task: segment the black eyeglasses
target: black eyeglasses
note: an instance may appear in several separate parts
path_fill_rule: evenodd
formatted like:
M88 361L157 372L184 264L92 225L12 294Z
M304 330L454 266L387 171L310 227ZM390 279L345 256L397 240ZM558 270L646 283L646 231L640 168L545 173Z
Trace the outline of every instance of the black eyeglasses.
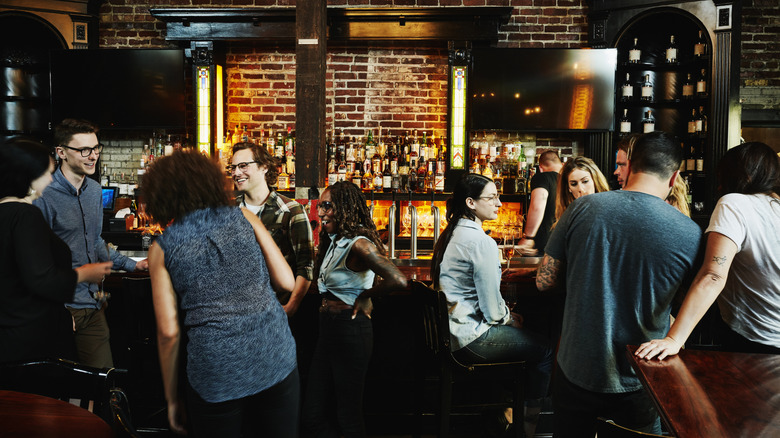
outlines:
M99 144L91 148L87 147L88 148L75 148L65 145L60 145L61 147L69 149L80 152L82 157L89 157L93 152L96 155L100 155L103 149L104 145L103 144Z
M333 207L333 205L331 201L324 201L318 203L317 208L322 210L327 211L331 210Z
M235 171L233 170L237 169L241 171L245 171L248 165L254 163L258 163L259 165L259 162L255 161L250 161L248 162L241 162L235 165L227 165L226 167L226 171L228 175L230 175Z

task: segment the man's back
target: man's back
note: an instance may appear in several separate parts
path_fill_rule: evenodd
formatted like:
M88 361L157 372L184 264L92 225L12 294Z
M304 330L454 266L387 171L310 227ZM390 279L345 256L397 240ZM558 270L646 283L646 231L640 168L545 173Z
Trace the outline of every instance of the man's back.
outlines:
M663 337L669 327L669 312L672 300L684 276L691 270L700 245L701 231L695 223L659 198L645 193L629 191L599 193L581 198L572 203L560 220L547 248L547 255L565 263L567 292L558 361L566 377L573 383L591 391L606 393L630 392L640 389L641 385L624 357L625 344L637 344L656 337Z

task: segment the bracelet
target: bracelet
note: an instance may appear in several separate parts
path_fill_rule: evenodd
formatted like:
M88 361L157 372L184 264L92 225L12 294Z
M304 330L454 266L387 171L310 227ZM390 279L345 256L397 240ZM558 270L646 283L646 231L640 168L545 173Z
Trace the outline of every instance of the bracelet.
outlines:
M534 240L535 238L535 236L528 236L524 234L523 237L525 239L530 240Z

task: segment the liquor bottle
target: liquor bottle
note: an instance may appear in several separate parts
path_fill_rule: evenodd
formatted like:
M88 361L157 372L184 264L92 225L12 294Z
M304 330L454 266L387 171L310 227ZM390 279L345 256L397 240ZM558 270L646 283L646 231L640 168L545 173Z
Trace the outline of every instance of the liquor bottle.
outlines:
M643 129L643 133L647 133L655 131L655 120L650 109L645 112L645 116L642 121Z
M667 64L676 64L678 61L678 50L675 41L674 35L670 35L670 43L667 47L665 54L665 59Z
M621 95L621 100L625 102L626 101L631 101L633 98L633 91L634 87L630 80L630 74L626 72L626 79L623 83L621 89L622 90Z
M249 140L249 133L247 125L244 125L242 131L242 141L244 142L248 142Z
M693 98L694 90L694 86L692 80L692 76L689 72L685 81L682 87L682 97L687 100Z
M427 160L427 168L425 176L425 190L428 194L434 192L435 188L435 160Z
M277 186L277 190L289 190L289 175L286 171L286 166L282 164L281 169L278 175Z
M621 137L628 136L631 132L631 122L627 114L628 109L623 109L623 115L620 120L620 126L619 131ZM527 164L524 155L521 158L523 165Z
M373 179L374 191L379 192L383 191L383 175L381 167L382 164L381 159L378 164L373 170ZM372 159L372 166L374 166L374 162Z
M409 161L407 160L408 152L408 145L404 144L402 153L400 154L398 166L399 166L400 185L399 188L400 191L408 191L409 175Z
M475 155L470 165L469 169L469 173L481 174L481 169L477 155Z
M638 38L634 38L632 47L629 51L628 62L632 64L636 64L640 62L641 56L641 51L638 45Z
M692 207L693 199L693 189L691 184L687 176L685 178L686 184L688 188L687 195L687 201L689 205L689 207Z
M414 192L416 191L418 187L417 186L418 182L417 181L417 169L415 168L410 167L408 179L408 191L410 192Z
M415 191L423 193L426 191L426 182L427 166L427 162L421 159L420 159L418 163L417 174L417 186Z
M399 170L399 159L397 158L394 160L390 161L391 181L391 188L392 192L398 192L402 189L401 182L401 176Z
M384 160L384 163L382 175L382 190L384 193L388 193L392 192L392 184L393 178L392 173L390 169L390 162L389 157L386 153Z
M708 129L708 119L704 111L704 107L700 105L699 109L698 116L696 123L696 132L700 138L706 138Z
M695 159L693 142L689 142L689 145L686 151L685 162L686 160L686 170L688 174L692 174L695 170L696 166Z
M650 79L650 75L646 74L642 85L641 92L641 101L653 101L653 85Z
M698 58L702 57L706 55L707 47L706 41L704 38L702 30L698 30L698 37L696 42L694 46L694 57Z
M236 144L242 142L243 130L240 124L237 124L232 136L231 142L232 144Z
M343 156L340 156L338 161L337 174L337 182L346 181L346 176L347 170L346 161Z
M704 158L703 143L700 142L695 154L695 170L697 174L702 174L704 171Z
M436 163L435 177L434 186L434 191L441 194L444 190L444 183L446 168L446 147L444 143L440 147Z
M276 143L275 138L273 134L273 129L271 128L268 132L268 137L266 142L267 144L267 149L269 153L271 156L275 155L276 151Z
M698 97L706 97L708 93L707 92L707 84L706 69L701 69L700 75L696 83L696 93Z
M359 160L354 163L354 170L352 173L351 182L357 186L357 187L362 188L362 179L363 173L362 168L362 164Z
M364 162L363 175L361 182L361 187L364 192L369 192L373 191L374 184L373 183L373 174L371 170L371 162L369 158L366 158Z
M696 110L694 107L692 110L691 116L688 121L687 126L687 133L689 137L696 137L697 135L697 123Z
M337 181L337 168L335 152L335 144L330 144L328 148L329 149L328 153L329 155L328 159L327 176L327 186L333 186Z
M283 159L285 152L285 144L282 132L281 130L277 132L277 137L275 143L275 158ZM343 161L343 154L342 157Z

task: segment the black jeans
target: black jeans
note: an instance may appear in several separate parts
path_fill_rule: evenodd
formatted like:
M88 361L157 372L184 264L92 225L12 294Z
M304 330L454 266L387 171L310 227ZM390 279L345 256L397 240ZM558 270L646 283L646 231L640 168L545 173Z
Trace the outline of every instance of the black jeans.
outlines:
M644 432L661 434L660 418L650 397L644 389L628 393L597 393L582 388L570 382L558 366L553 385L554 437L559 438L586 437L591 438L595 437L597 417L601 416L614 421L619 425Z
M321 312L319 316L319 336L313 358L303 405L303 430L315 437L365 437L365 428L363 414L363 397L365 378L373 348L373 330L371 320L361 313L352 319L352 309L346 309L338 313Z
M299 374L297 366L286 378L277 384L259 393L239 399L216 403L209 403L202 399L193 388L187 385L187 416L189 424L188 432L190 437L275 437L298 438L300 398Z

